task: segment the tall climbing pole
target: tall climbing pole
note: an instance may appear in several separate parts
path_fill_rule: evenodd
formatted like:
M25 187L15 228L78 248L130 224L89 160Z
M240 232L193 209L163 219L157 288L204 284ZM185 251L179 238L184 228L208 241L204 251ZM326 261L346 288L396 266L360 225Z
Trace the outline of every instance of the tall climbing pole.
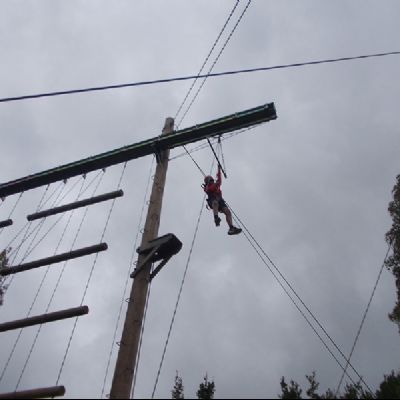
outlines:
M137 268L142 267L139 273L134 278L128 304L124 326L111 388L110 398L114 399L123 398L129 398L132 385L134 369L136 362L142 326L147 294L149 287L152 262L148 261L144 266L146 256L139 254L137 262ZM141 243L141 247L157 237L159 228L162 203L167 171L169 155L170 151L167 149L156 154L157 159L157 163L152 190ZM167 118L161 135L167 135L173 133L174 118Z

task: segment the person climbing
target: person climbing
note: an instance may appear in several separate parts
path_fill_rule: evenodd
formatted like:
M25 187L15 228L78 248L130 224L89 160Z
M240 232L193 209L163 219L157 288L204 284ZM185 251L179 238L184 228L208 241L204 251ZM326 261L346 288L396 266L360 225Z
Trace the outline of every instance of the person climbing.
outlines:
M235 235L241 233L242 229L238 228L233 225L231 212L227 205L222 196L222 192L220 188L222 183L221 168L222 167L218 166L217 177L216 182L212 176L206 176L204 179L204 183L202 186L204 190L208 197L207 202L208 206L212 209L214 216L214 222L217 227L220 225L221 219L218 214L220 212L226 215L226 221L229 227L228 235Z

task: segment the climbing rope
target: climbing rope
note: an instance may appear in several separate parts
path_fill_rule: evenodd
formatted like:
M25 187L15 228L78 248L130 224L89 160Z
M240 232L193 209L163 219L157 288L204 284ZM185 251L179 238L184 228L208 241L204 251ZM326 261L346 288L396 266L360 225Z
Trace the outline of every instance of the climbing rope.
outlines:
M208 137L207 140L207 141L214 155L216 160L219 167L223 173L225 178L227 178L227 176L225 172L224 168L220 162L220 161ZM221 149L221 147L218 148Z
M144 331L146 324L146 320L147 314L150 295L151 289L151 281L150 281L146 297L142 327L141 327L139 343L138 349L138 353L135 364L133 374L133 384L131 389L130 398L134 398L134 393L136 385L137 379L138 370L140 361L142 345L143 341ZM154 266L154 264L152 264L150 273L151 271L152 273Z
M25 192L21 192L16 201L13 207L8 215L7 219L10 219L12 216L20 201L24 193ZM5 228L1 228L0 231L0 235L1 235L4 229ZM0 203L3 204L3 203L4 202Z
M55 385L57 386L61 377L66 360L69 352L74 334L75 333L79 317L76 317L74 323L64 356L60 367ZM98 259L99 253L96 253L90 272L88 277L82 297L80 305L82 306L86 296ZM111 217L111 215L116 201L115 197L112 202L109 210L104 228L100 239L100 244L103 240ZM121 185L127 166L127 162L125 162L121 174L120 178L118 182L117 189L119 189Z
M30 360L30 358L33 352L42 329L43 325L41 324L37 330L23 367L18 379L17 384L15 390L17 390ZM69 261L65 261L62 269L59 275L56 283L45 311L45 315L49 311L60 284L66 267ZM84 214L81 219L80 223L71 246L71 252L74 247L82 227L87 214L87 207ZM95 195L103 179L104 174L102 174L96 185L94 191L93 189L92 197ZM85 181L83 179L81 187L78 194L77 198L78 200L83 193L83 191L88 189L89 185L84 189L83 189ZM96 178L100 177L100 172L90 183L90 185L94 183ZM70 213L69 221L71 220L75 210ZM13 351L15 350L16 344L15 342ZM59 221L62 217L60 215Z

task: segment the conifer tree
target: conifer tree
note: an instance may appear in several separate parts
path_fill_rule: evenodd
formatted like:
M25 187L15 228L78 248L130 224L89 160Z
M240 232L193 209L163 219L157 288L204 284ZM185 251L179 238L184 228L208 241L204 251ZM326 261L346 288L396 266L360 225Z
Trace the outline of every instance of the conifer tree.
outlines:
M215 385L214 381L209 381L208 378L207 374L206 374L202 383L201 383L197 392L197 398L200 399L212 399L214 398L215 390Z
M393 200L389 204L388 211L391 216L393 221L391 229L386 233L386 241L392 245L393 254L386 259L385 266L394 274L397 293L397 300L393 310L389 315L389 319L398 325L399 331L400 334L400 175L398 175L396 179L396 183L393 189Z
M172 397L172 399L184 399L184 388L182 380L182 378L178 376L178 371L176 371L175 382L173 390L171 391Z
M7 255L11 249L12 248L7 248L9 249L4 249L0 254L0 269L8 267L8 263L9 261ZM4 296L7 289L7 285L4 284L5 279L2 277L0 277L0 306L3 305L4 301Z

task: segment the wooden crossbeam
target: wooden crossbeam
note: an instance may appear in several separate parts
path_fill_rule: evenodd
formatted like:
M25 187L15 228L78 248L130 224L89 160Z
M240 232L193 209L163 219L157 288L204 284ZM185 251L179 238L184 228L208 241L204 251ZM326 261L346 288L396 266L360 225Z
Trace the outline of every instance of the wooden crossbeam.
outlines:
M47 398L60 397L64 396L66 391L64 386L55 386L53 387L41 388L16 392L4 393L0 394L0 399L34 399Z
M79 306L81 307L72 308L50 313L18 320L8 322L0 324L0 332L4 332L8 331L27 327L56 321L88 314L89 310L88 306Z
M29 270L57 263L100 252L108 249L108 245L105 243L101 243L99 244L79 249L53 256L22 264L17 266L11 266L0 269L0 276L5 276Z
M90 198L74 202L50 209L45 210L35 213L28 215L27 218L28 221L32 221L54 215L64 212L80 208L91 205L121 197L125 194L122 190L118 190Z
M274 103L269 103L264 105L236 113L211 121L178 131L174 131L170 134L156 137L117 149L45 171L2 184L0 186L0 198L43 186L52 183L128 161L153 154L158 154L162 151L185 145L191 143L213 136L219 136L223 134L263 123L277 118L276 111Z

